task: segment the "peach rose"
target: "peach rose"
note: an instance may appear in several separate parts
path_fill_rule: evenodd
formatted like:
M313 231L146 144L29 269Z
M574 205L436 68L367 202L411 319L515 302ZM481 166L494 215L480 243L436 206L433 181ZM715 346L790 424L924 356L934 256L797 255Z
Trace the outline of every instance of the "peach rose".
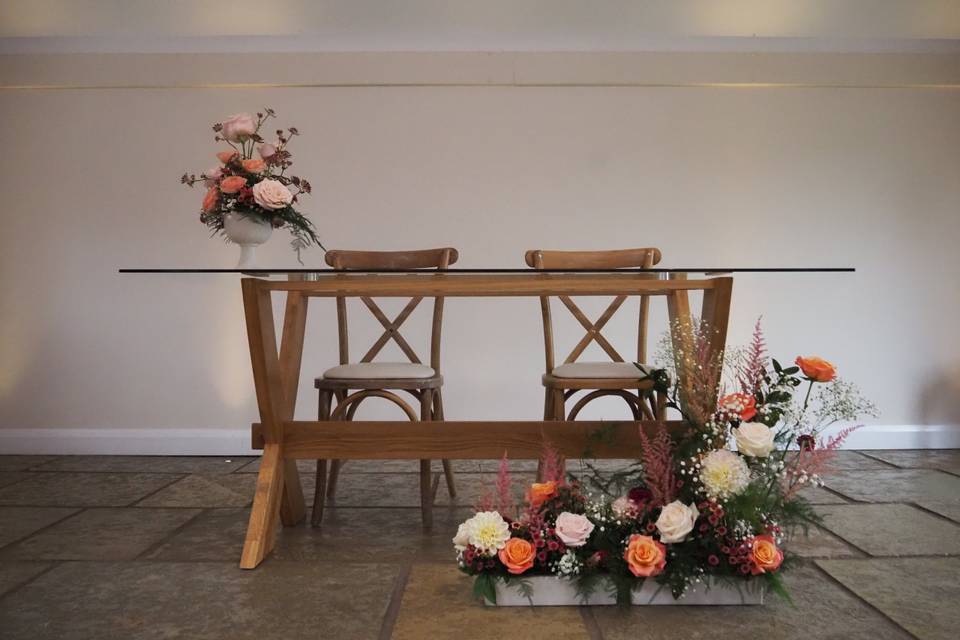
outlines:
M775 571L779 568L783 560L783 553L777 546L772 536L768 535L760 535L753 538L751 545L751 556L752 562L751 573L754 575Z
M799 366L805 376L814 381L824 383L833 380L836 376L836 369L833 364L821 358L813 356L807 357L796 357L795 364Z
M544 483L533 483L529 489L527 497L531 507L536 508L540 507L544 502L557 495L557 481L549 481Z
M204 197L202 205L202 210L205 212L209 212L214 209L219 199L219 192L217 188L213 187L208 190Z
M632 575L639 577L650 577L658 575L663 571L666 561L666 546L647 535L633 534L629 540L624 556Z
M512 538L508 540L503 548L499 550L498 556L500 560L507 568L509 573L514 574L521 574L533 567L535 555L536 555L534 545L526 540L518 538Z
M755 398L751 395L743 393L733 393L720 398L718 404L720 409L732 412L739 414L740 419L747 422L757 415Z
M245 139L254 134L257 128L256 120L249 114L245 113L241 113L230 116L222 122L222 128L221 132L223 137L230 142L237 142Z
M246 186L247 182L246 178L239 176L230 176L223 179L220 184L220 189L223 193L230 194L236 193L245 186Z
M216 154L217 158L224 164L228 164L230 162L239 155L237 151L231 150L224 150Z
M241 165L245 171L252 173L259 173L264 170L266 164L263 160L259 159L245 159L241 161Z

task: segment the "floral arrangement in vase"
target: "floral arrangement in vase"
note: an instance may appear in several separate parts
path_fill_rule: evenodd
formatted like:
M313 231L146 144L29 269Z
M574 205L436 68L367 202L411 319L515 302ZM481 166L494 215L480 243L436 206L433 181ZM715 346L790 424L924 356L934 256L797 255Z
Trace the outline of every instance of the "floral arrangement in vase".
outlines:
M191 187L200 182L208 187L201 204L200 221L216 234L220 233L242 247L239 267L250 266L253 261L255 247L267 240L274 228L287 228L293 237L291 244L300 262L300 252L311 245L322 246L312 222L295 208L301 196L311 192L310 181L287 173L293 163L288 147L292 139L300 134L296 128L276 129L276 140L268 143L260 133L267 121L277 116L272 109L266 108L254 116L247 113L236 114L212 125L215 141L229 146L216 154L219 163L200 175L184 174L180 182Z
M855 427L844 428L830 438L820 434L827 426L877 412L852 384L838 379L834 365L818 357L797 357L794 365L786 368L768 357L758 321L751 346L737 354L731 367L736 387L726 394L717 382L724 365L723 356L710 354L708 329L693 328L686 353L671 353L672 364L663 369L640 371L669 397L668 406L682 414L684 429L670 433L664 424L639 432L642 458L623 470L606 474L584 460L584 474L566 476L561 458L548 446L541 462L541 480L530 485L523 500L514 500L506 456L500 466L496 485L478 505L476 514L461 525L453 539L459 570L475 578L474 594L492 603L512 588L534 605L537 588L553 589L558 577L576 596L576 601L543 603L658 604L693 603L735 603L709 599L710 591L761 593L769 590L789 599L780 576L799 560L789 552L788 538L820 520L800 490L821 483L836 450ZM692 372L689 376L675 376L680 369Z

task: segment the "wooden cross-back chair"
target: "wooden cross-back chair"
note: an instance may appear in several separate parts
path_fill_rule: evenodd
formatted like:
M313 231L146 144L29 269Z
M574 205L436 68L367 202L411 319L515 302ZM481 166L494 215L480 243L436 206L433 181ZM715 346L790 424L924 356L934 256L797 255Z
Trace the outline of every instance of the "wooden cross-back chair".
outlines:
M554 337L550 297L541 297L545 350L546 369L542 379L545 389L544 420L574 420L586 404L599 397L616 396L625 400L634 419L662 419L665 415L665 398L652 392L652 381L640 379L643 375L633 362L644 364L646 359L647 324L650 296L640 296L636 360L627 361L600 332L627 299L628 295L618 295L593 323L569 296L557 296L587 332L560 365L556 365L554 351ZM661 260L661 251L656 248L601 251L564 251L530 250L525 253L526 264L535 269L600 269L651 268ZM592 341L596 342L609 358L609 362L577 361ZM582 389L589 392L576 401L567 413L566 402Z
M384 328L383 333L356 363L350 363L346 297L336 297L340 365L327 370L314 383L319 392L319 420L352 420L361 402L372 397L386 399L401 408L410 420L444 420L441 390L443 380L440 369L440 343L444 299L439 297L434 298L429 365L423 364L416 352L398 331L424 298L413 297L392 321L371 297L359 298ZM337 270L414 269L443 270L458 261L458 251L452 248L412 251L361 251L331 250L326 253L326 263ZM312 520L313 526L320 526L325 497L334 500L339 473L344 461L332 460L327 478L327 460L318 460ZM421 511L424 528L432 526L432 507L438 482L431 481L431 460L420 460ZM380 352L392 339L410 362L373 362ZM443 468L450 497L455 495L453 472L449 461L442 460ZM419 405L417 411L394 391L403 391L413 396Z

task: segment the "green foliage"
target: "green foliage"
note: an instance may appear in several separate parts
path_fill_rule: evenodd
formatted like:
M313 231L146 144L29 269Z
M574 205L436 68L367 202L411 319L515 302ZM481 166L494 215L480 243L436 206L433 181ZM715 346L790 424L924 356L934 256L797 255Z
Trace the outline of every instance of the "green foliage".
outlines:
M482 601L484 599L496 605L496 584L497 576L487 573L480 573L476 575L473 587L473 596Z

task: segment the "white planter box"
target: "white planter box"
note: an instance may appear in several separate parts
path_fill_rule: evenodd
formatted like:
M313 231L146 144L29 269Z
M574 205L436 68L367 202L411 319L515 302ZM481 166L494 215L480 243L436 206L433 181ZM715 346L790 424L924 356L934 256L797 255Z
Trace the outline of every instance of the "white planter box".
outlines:
M549 576L533 576L525 580L533 587L531 599L524 597L515 583L507 587L501 580L496 582L496 604L486 601L487 606L574 606L587 605L600 606L617 604L615 596L609 593L608 584L601 582L588 601L584 602L578 596L574 581ZM715 584L710 581L690 588L681 599L675 600L667 587L661 585L652 579L647 579L639 590L632 592L632 605L762 605L764 600L764 586L754 583L748 589L746 584L732 587L726 584Z

